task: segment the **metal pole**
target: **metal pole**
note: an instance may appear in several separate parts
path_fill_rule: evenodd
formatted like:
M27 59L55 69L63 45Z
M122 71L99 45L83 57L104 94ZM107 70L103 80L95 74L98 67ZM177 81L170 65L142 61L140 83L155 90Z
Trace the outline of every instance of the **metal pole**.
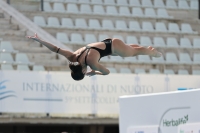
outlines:
M7 0L7 4L10 4L10 0Z
M41 0L41 11L44 11L44 2L45 1Z
M200 0L198 0L198 14L200 20Z

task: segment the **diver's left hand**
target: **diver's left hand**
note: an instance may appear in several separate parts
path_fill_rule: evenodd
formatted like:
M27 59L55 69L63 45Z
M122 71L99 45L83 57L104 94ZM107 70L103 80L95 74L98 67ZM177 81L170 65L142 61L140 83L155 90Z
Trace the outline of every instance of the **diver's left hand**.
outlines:
M90 77L96 75L96 74L95 70L91 70L91 71L86 73L86 75Z

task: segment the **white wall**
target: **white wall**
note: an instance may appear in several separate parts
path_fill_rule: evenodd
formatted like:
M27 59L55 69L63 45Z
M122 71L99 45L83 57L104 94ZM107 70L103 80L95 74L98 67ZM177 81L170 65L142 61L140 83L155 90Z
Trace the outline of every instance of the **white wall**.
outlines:
M173 92L169 92L153 94L149 94L134 96L124 96L120 97L119 101L120 107L120 133L132 133L130 129L132 128L132 130L136 127L141 127L152 126L156 125L159 127L158 130L159 133L176 133L178 129L177 129L179 125L197 122L200 122L200 114L199 116L200 108L199 102L200 100L200 89L196 89L194 90L190 90ZM151 132L144 132L147 133L153 133Z

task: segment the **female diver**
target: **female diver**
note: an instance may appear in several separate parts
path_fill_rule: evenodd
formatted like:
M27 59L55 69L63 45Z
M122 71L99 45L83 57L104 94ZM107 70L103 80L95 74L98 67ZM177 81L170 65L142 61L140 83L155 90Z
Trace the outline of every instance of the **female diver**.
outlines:
M111 72L108 69L99 63L100 58L110 55L115 56L127 57L139 55L148 55L154 57L159 57L163 55L154 48L150 46L146 48L147 47L140 46L136 44L132 44L128 45L119 39L115 38L112 38L106 39L100 42L91 43L84 47L80 48L74 52L71 52L67 50L58 47L50 43L40 39L37 35L36 32L34 36L26 36L40 43L45 46L52 51L60 54L66 57L69 61L69 67L71 70L71 77L75 80L82 80L86 74L87 76L100 75L107 75ZM92 70L89 72L87 72L87 66L89 66Z

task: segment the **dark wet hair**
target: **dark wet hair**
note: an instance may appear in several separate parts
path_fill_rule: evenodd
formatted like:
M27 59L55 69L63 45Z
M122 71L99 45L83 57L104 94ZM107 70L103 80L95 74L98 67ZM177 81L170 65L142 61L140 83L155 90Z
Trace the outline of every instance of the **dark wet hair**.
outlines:
M71 62L69 63L69 67L71 70L71 76L74 80L78 81L83 79L85 75L84 73L83 75L82 68L82 67L80 63L78 62Z

